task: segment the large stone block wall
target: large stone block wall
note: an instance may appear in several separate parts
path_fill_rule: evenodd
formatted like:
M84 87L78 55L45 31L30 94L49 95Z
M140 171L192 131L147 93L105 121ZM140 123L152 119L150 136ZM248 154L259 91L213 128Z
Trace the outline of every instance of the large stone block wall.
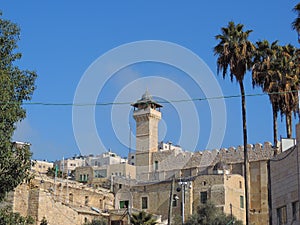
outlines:
M255 225L264 224L268 224L269 222L269 218L268 185L268 177L267 160L262 160L260 161L255 161L250 163L250 218L251 224Z
M215 203L218 206L223 208L227 214L228 212L226 207L230 208L226 204L230 204L225 201L225 196L229 193L227 197L229 202L239 201L239 196L235 193L243 193L243 189L236 192L235 188L238 186L240 180L243 181L243 177L239 175L231 175L231 176L220 174L222 175L205 175L197 176L186 185L185 190L185 218L195 212L200 203L200 193L206 191L208 194L208 199ZM167 219L169 207L169 202L171 187L171 180L167 181L154 183L147 183L130 186L129 184L120 186L116 184L115 187L116 196L115 207L119 208L119 201L127 200L133 202L132 207L139 210L144 210L150 213L162 215L163 220ZM182 194L183 190L180 184L180 180L176 180L173 194L176 194L179 198L176 205L173 208L173 216L177 215L181 215ZM148 197L148 209L142 209L142 197ZM244 214L240 215L236 217L243 219ZM181 189L178 191L176 189L180 187Z
M244 179L241 175L237 175L231 174L232 175L227 175L224 177L225 197L224 212L228 215L230 215L232 209L232 214L238 219L244 222L245 222L246 219L245 202ZM243 196L244 202L244 204L242 208L241 206L241 196ZM260 224L264 224L266 223L262 223ZM252 225L252 220L251 223Z
M214 150L210 151L206 150L201 152L194 152L175 150L169 150L158 152L153 153L153 161L158 161L159 163L157 172L159 180L165 180L170 178L174 173L169 176L170 177L166 176L166 171L170 171L183 170L197 168L198 170L198 174L204 171L212 173L212 168L216 163L221 161L226 164L232 165L232 173L243 174L243 168L241 165L244 159L244 153L243 146L238 146L237 148L231 147L227 149L223 148L219 150ZM274 153L273 147L270 142L265 142L264 145L259 144L252 145L248 144L248 156L250 162L263 160L267 160L273 157ZM149 175L147 176L151 178L153 176ZM210 172L208 171L210 168Z
M92 207L104 212L114 208L114 195L107 190L101 188L96 190L85 186L76 182L70 182L67 187L66 182L52 181L46 178L43 179L39 178L34 180L29 184L23 184L18 186L13 193L14 198L13 205L13 210L20 213L24 216L30 215L36 220L36 224L39 225L44 216L50 224L63 225L83 224L85 220L89 221L97 217L98 219L102 215L92 210Z
M271 176L270 180L271 189L272 197L271 195L272 203L272 224L277 224L277 209L281 207L286 206L287 210L287 224L297 223L293 220L292 203L298 201L299 201L299 154L299 147L298 147L285 151L270 161L270 172Z

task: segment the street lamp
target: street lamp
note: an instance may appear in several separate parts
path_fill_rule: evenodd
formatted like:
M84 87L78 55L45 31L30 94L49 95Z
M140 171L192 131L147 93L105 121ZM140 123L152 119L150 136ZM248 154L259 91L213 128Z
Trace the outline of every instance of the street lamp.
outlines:
M178 184L181 186L176 189L178 193L179 192L181 191L182 193L182 201L181 199L182 205L182 224L184 224L185 218L185 195L186 187L192 188L191 187L191 183L186 181L180 181Z

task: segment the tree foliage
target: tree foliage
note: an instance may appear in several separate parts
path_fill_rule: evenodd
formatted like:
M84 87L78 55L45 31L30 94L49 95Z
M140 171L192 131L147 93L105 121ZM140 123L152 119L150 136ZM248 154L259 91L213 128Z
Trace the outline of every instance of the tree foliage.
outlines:
M276 71L276 66L277 54L280 48L277 40L270 44L267 40L265 40L256 42L256 48L253 67L252 70L252 81L253 87L256 86L261 87L263 92L267 93L272 106L273 120L273 141L275 147L277 147L277 123L278 113L280 110L280 97L279 93L282 93L280 82L281 82L280 75Z
M130 220L131 224L136 225L153 225L157 224L154 218L153 219L153 215L145 212L146 211L142 211L138 213L133 213L130 218Z
M252 68L253 58L255 50L255 47L252 42L247 39L252 31L253 30L248 30L244 31L244 27L243 24L235 24L233 21L229 22L227 27L221 28L221 33L215 37L219 42L214 48L214 53L218 56L217 63L217 72L222 72L223 78L225 78L229 70L231 81L235 78L239 84L240 87L242 116L243 132L244 158L245 183L246 203L246 224L249 220L249 195L248 188L249 190L248 177L249 169L247 149L247 133L246 110L246 103L244 83L244 77L247 71Z
M186 220L185 225L220 225L233 224L233 221L235 225L243 225L242 221L237 220L234 216L227 215L213 204L211 202L207 202L207 203L199 207L198 208L196 213L189 217L187 221Z
M292 25L293 29L297 31L298 35L298 41L300 44L300 3L298 3L294 8L294 10L297 14L297 16L295 20L293 21Z
M31 217L24 217L22 216L18 213L13 213L11 209L12 208L7 207L5 208L0 209L0 225L27 225L34 224L34 219Z
M30 100L35 87L34 83L37 75L32 71L19 69L19 67L15 65L15 62L21 58L21 53L16 52L18 42L20 34L20 30L18 26L10 21L2 18L2 14L0 11L0 184L0 201L4 199L5 193L12 190L29 176L30 160L31 155L29 145L16 145L11 139L15 130L17 121L19 122L26 117L26 112L22 106L22 102Z

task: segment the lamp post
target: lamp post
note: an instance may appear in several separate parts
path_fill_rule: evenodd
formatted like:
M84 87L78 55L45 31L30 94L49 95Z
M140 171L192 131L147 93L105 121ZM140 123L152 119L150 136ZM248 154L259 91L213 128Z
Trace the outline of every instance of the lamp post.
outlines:
M182 206L182 224L184 224L185 218L185 191L187 186L191 187L190 186L190 182L184 181L180 181L178 184L181 186L177 188L178 193L181 189L182 195L182 200L181 198Z

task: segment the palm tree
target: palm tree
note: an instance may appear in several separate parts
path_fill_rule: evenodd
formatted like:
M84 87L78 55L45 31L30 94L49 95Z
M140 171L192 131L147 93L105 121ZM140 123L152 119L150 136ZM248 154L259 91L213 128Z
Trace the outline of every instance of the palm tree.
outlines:
M282 90L282 94L280 96L280 106L281 116L285 115L286 121L286 126L287 138L292 138L292 113L298 113L298 101L299 79L299 50L293 46L289 44L289 45L282 46L281 50L278 52L279 56L277 58L277 63L276 67L281 77L280 88Z
M221 29L222 33L215 38L220 41L219 44L214 47L214 54L218 55L217 64L217 72L222 71L223 77L225 79L228 69L230 69L230 77L232 82L234 76L240 86L241 98L242 113L243 131L244 153L245 183L245 191L246 199L245 197L246 209L246 224L249 224L249 210L248 181L249 167L248 163L247 144L246 110L245 93L243 81L245 75L247 71L251 69L253 55L255 48L253 44L247 39L252 30L243 31L243 25L239 24L235 25L234 22L229 22L228 26Z
M130 220L131 224L136 225L156 225L157 223L153 217L152 214L149 214L144 211L140 211L142 212L132 214L130 218Z
M292 25L293 29L297 31L298 35L298 41L300 44L300 3L299 3L294 7L294 11L298 14L298 17L293 21Z
M256 48L254 60L254 64L252 68L252 81L253 87L258 86L262 88L263 92L268 93L269 99L271 103L272 107L273 119L273 141L275 149L274 154L277 154L277 145L278 141L277 134L277 123L278 113L280 109L280 98L279 93L281 92L280 87L280 74L278 74L276 69L275 64L277 53L280 48L281 47L277 45L278 41L275 41L271 44L266 40L256 42Z

